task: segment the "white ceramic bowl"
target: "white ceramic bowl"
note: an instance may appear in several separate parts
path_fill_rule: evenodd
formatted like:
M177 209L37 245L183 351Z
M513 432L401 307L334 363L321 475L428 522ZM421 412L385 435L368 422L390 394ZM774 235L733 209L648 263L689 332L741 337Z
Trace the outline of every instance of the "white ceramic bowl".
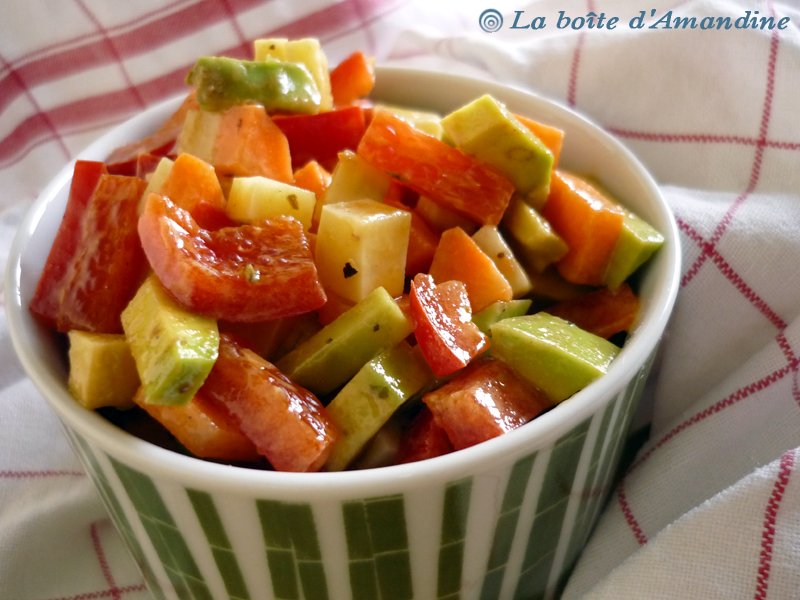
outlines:
M439 73L380 68L373 96L377 100L447 113L488 91L514 111L564 129L566 134L560 166L596 177L620 200L664 233L667 242L647 266L641 282L642 313L640 322L606 376L527 425L483 444L429 461L365 471L304 474L257 471L206 462L168 451L125 433L95 413L82 409L67 393L65 362L50 332L33 320L27 309L64 211L73 165L61 170L25 217L13 244L6 279L6 302L12 338L24 368L60 418L73 445L156 598L286 598L364 600L539 598L557 593L586 540L610 488L630 421L677 294L679 271L678 235L674 220L651 177L629 151L592 123L564 108L530 94L491 83ZM116 147L152 133L179 104L179 98L154 107L110 132L79 155L81 159L103 160Z

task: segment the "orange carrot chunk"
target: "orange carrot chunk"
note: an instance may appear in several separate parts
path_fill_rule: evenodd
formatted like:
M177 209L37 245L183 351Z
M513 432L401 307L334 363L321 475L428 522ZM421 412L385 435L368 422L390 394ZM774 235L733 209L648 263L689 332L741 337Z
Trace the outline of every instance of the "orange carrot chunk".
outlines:
M576 176L557 170L551 178L551 191L542 214L568 245L569 251L558 263L559 272L567 281L578 284L601 285L606 268L623 226L624 210L591 185Z
M547 308L547 313L564 319L591 333L607 339L617 333L624 331L630 332L639 310L640 301L626 282L614 290L603 288L559 303Z
M375 75L372 61L360 51L356 51L339 64L330 74L331 90L334 102L338 107L350 104L356 100L365 96L371 91L375 81Z
M201 228L210 230L219 227L220 223L224 222L226 202L220 184L213 167L204 161L189 154L181 154L176 159L160 191L162 195L168 197L177 205L189 212Z

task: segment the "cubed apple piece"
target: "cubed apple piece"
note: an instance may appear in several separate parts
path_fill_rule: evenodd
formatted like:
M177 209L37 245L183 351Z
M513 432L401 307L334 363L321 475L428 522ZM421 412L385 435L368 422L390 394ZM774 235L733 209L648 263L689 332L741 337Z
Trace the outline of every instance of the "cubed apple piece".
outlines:
M423 396L423 401L432 412L435 420L444 429L455 450L466 448L501 435L526 423L551 406L551 402L544 393L529 384L508 365L496 360L481 358L472 363L442 387Z
M388 112L404 120L419 130L442 141L444 131L441 122L441 115L434 112L405 108L382 103L376 103L373 107L373 112L383 111Z
M380 202L386 195L393 180L388 174L373 167L349 149L338 154L338 161L331 175L331 180L324 194L318 202L315 211L314 220L318 223L321 216L321 212L324 205L366 199L370 199Z
M267 38L254 41L255 61L263 61L270 58L291 63L300 63L307 68L316 84L321 95L320 112L330 111L333 106L330 78L327 58L318 40L311 38L292 40L281 38Z
M519 298L530 292L533 286L527 273L515 256L511 248L500 233L496 227L485 225L472 235L472 239L482 251L487 254L512 288L512 297Z
M211 400L200 390L187 405L181 406L158 405L147 402L142 387L138 392L134 398L135 402L174 436L189 452L200 458L227 461L256 461L262 458L252 441L244 435L234 420L220 404Z
M75 330L68 332L69 342L69 373L68 386L71 393L81 405L90 410L108 406L124 409L133 407L133 398L140 384L135 362L128 343L123 334L100 334Z
M315 259L321 283L326 288L341 296L354 302L361 301L377 288L382 286L391 296L399 296L403 291L407 250L411 225L411 214L407 211L393 208L375 200L356 200L334 204L326 204L322 211L316 243Z
M518 299L509 301L497 301L472 316L472 321L486 336L490 335L490 329L492 325L504 319L526 315L533 301L529 299Z
M555 403L563 401L606 373L611 363L620 350L617 346L562 319L540 311L533 315L504 319L491 326L492 356L512 366L517 372L534 386L540 389Z
M256 220L269 219L281 215L295 217L307 231L310 227L317 196L312 192L284 183L258 176L235 178L231 187L226 209L227 215L235 221L242 223L251 223Z
M422 409L412 421L401 439L397 453L395 464L402 464L420 461L451 453L455 450L446 432L435 420L431 411L427 406L423 405Z
M502 222L503 227L510 235L519 251L520 258L531 270L540 273L549 265L557 262L566 255L569 249L566 243L553 229L540 213L517 197L513 197L511 201Z
M122 324L144 389L145 401L153 404L186 405L204 382L218 355L219 335L216 321L190 313L179 306L162 286L155 274L150 274L122 314Z
M357 153L374 167L392 174L399 182L439 204L462 215L479 224L498 225L514 190L513 184L494 168L418 130L398 117L385 112L378 112L373 117L359 145Z
M175 162L167 157L162 157L159 162L155 170L152 174L143 193L142 193L138 211L140 216L143 211L146 198L151 193L161 194L161 189L169 174Z
M606 339L617 333L624 332L631 332L639 312L640 301L626 282L614 289L602 288L574 298L560 302L547 308L548 314L559 317L576 325L584 330Z
M329 394L350 379L370 360L384 348L397 344L412 332L412 325L410 320L384 288L377 288L364 299L278 361L275 365L295 382L320 396Z
M590 183L567 172L555 171L552 178L551 191L542 215L568 246L568 251L558 262L559 271L565 279L574 283L589 285L602 285L613 252L622 231L625 212L616 202Z
M313 393L294 383L270 363L251 350L242 347L230 336L223 334L220 339L219 356L203 387L202 393L223 406L243 433L254 443L260 454L264 455L276 470L300 472L316 471L324 464L338 436L338 431L328 416L325 409Z
M501 103L487 94L443 117L441 123L444 130L460 150L497 169L512 182L519 193L525 195L533 194L546 197L549 186L554 159L549 149Z
M603 280L605 285L612 289L618 287L656 252L664 244L664 236L644 220L630 211L626 211L621 232L610 258Z
M381 352L363 366L326 407L331 418L340 431L340 436L335 444L325 465L327 470L338 471L345 469L354 458L400 406L435 378L418 347L412 348L405 340Z

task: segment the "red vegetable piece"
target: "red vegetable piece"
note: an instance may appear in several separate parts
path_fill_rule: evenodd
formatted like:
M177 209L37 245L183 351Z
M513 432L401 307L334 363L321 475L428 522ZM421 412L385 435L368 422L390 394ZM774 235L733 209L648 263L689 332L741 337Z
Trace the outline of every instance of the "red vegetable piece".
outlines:
M433 417L433 413L424 405L420 412L411 423L401 439L395 464L402 464L424 460L447 454L454 451L453 446L443 428L437 424Z
M545 309L547 313L564 319L591 333L607 339L619 332L631 330L639 310L640 302L627 283L624 283L614 290L604 288L561 302Z
M189 311L214 318L237 322L258 322L291 316L317 309L325 303L326 297L318 278L316 268L301 224L292 217L282 217L241 226L209 231L200 228L189 213L161 195L149 194L139 224L139 233L150 264L164 286L178 302Z
M135 176L139 178L147 181L155 170L163 157L157 155L146 153L138 155L137 160Z
M425 395L422 400L431 410L436 421L446 432L456 451L498 436L527 422L548 408L552 404L542 392L526 383L509 367L497 360L482 359L474 362L439 389Z
M339 152L347 149L356 150L365 130L364 112L360 106L351 106L313 115L274 116L273 121L287 138L291 155L292 168L296 170L302 167L311 160L315 160L327 169L331 170Z
M375 76L373 64L361 51L356 51L339 64L330 74L331 88L334 103L339 106L347 105L369 94L375 84Z
M435 286L431 275L420 273L411 281L410 304L414 325L414 333L423 354L434 373L439 377L447 375L467 365L471 359L489 347L489 339L471 322L471 309L465 286L462 282L453 280Z
M514 191L514 185L495 169L482 163L439 140L416 129L401 119L385 111L379 111L373 118L358 147L357 153L374 167L392 174L403 184L437 203L481 224L498 225Z
M250 350L239 346L228 334L221 334L218 359L201 389L202 393L225 407L244 434L254 442L259 452L265 456L276 470L301 472L316 471L324 464L339 433L320 402L312 393L292 382L273 365Z
M68 269L79 247L82 220L101 175L108 173L105 166L102 162L88 161L76 161L65 213L49 254L29 308L34 315L51 327L55 327L62 294L68 273Z
M138 203L147 183L138 178L104 174L99 179L82 220L77 250L69 268L56 320L58 330L64 332L76 329L101 333L122 333L120 315L134 295L146 274L148 267L137 233Z

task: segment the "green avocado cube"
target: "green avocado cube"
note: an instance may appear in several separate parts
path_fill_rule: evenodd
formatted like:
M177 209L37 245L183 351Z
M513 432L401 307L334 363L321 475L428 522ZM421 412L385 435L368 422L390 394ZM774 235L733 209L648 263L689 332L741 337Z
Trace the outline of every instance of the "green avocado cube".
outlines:
M620 350L617 346L562 319L542 312L530 315L505 319L491 326L492 356L515 368L525 379L541 390L554 402L561 402L607 372L609 366Z
M489 95L485 95L442 118L441 124L445 132L459 149L483 162L494 166L513 183L518 192L524 195L541 193L549 188L550 177L555 159L547 147L502 104Z
M69 371L68 386L70 391L80 404L90 410L108 406L126 409L135 406L133 398L140 385L138 373L128 343L123 334L94 333L72 329L68 334L69 340Z
M522 316L526 314L532 303L531 299L519 299L508 301L497 301L488 306L472 316L472 321L485 335L490 335L490 329L492 325L504 319Z
M511 200L502 220L502 226L509 234L517 249L523 263L536 273L541 273L551 264L558 262L567 253L569 249L565 241L555 232L550 224L538 211L515 195Z
M362 300L282 358L276 364L279 370L299 385L319 396L329 394L350 379L383 348L397 344L412 332L413 327L411 322L392 297L383 287L378 287Z
M155 275L150 274L121 315L123 328L143 386L146 403L180 406L188 404L202 385L217 360L219 345L219 333L215 320L190 313L179 306L164 289Z
M631 212L626 212L623 222L623 226L607 267L603 282L607 287L614 289L624 282L636 269L649 259L664 242L664 236L644 220Z
M366 444L387 421L397 408L436 378L421 352L419 346L412 347L403 339L399 344L384 350L363 366L326 407L329 415L339 430L340 436L336 442L326 463L327 471L337 471L345 469Z

